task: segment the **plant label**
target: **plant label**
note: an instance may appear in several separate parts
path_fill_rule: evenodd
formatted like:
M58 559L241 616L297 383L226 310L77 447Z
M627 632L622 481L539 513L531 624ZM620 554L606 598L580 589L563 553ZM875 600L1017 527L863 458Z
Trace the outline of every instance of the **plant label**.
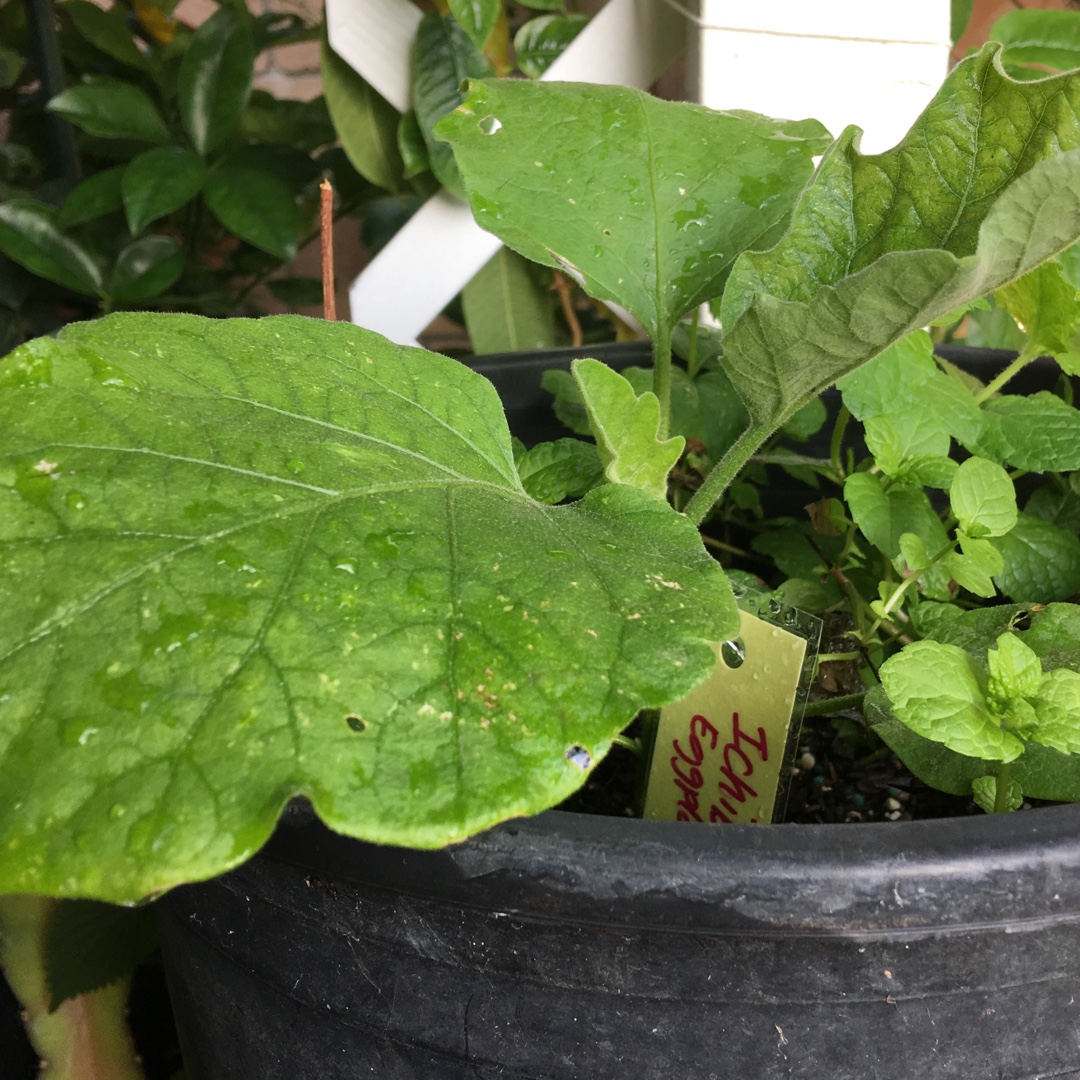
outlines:
M812 657L820 634L820 621L789 608L783 612L789 629L747 611L744 604L740 639L714 645L718 660L712 674L689 695L661 710L646 790L643 818L720 823L755 823L779 820L786 806L786 783L797 742L805 696L808 651Z

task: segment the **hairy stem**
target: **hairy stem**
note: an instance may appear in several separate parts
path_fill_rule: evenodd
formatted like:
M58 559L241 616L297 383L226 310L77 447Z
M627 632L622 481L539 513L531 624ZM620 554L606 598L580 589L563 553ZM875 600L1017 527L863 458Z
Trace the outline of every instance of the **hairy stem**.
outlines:
M653 341L653 354L654 366L653 389L659 401L660 411L658 438L662 440L667 438L670 430L671 380L671 341L672 335L670 327L662 325L658 329Z
M992 397L1020 371L1038 355L1038 349L1029 345L996 377L976 396L976 403L981 405Z
M700 526L729 485L753 454L772 432L772 425L765 424L751 425L736 440L706 478L703 484L687 504L685 515L695 526Z

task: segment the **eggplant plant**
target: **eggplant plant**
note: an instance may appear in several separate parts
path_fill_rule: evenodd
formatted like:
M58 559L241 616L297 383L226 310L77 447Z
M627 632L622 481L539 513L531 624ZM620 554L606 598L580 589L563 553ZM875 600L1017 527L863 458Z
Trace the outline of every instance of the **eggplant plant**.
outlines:
M132 902L230 869L262 846L287 800L303 795L332 829L372 841L418 846L443 846L504 819L549 808L579 786L638 711L683 697L714 665L711 643L732 636L739 624L729 581L696 530L759 445L825 388L929 322L1029 274L1080 236L1080 75L1014 83L989 50L959 65L907 138L889 154L862 156L854 128L830 145L821 126L665 103L619 88L480 82L438 129L451 145L479 220L528 257L566 268L596 296L617 299L651 331L656 347L655 398L587 360L575 368L606 480L572 503L553 506L528 494L495 390L460 364L351 327L289 317L213 321L190 315L115 314L21 346L0 363L0 600L0 891ZM665 473L682 448L669 420L674 376L667 345L684 313L720 296L724 367L749 417L681 513L661 497ZM1027 662L1012 697L1047 700Z

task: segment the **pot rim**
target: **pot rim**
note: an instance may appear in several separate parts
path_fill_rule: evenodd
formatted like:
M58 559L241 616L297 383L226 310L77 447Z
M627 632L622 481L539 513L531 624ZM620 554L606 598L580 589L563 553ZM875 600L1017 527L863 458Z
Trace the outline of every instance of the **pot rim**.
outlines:
M293 804L266 850L266 858L348 882L529 918L573 918L580 922L641 929L697 929L704 932L863 937L1038 929L1049 924L1080 921L1080 803L1014 813L908 822L831 825L706 825L553 812L505 823L446 849L428 851L372 845L330 832L306 804Z

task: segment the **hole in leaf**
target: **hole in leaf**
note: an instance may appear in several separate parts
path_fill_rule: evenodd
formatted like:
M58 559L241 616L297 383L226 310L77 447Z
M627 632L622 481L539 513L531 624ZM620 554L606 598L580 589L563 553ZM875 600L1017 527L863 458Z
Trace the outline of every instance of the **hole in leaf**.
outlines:
M582 746L576 744L567 749L565 755L568 761L584 770L591 768L593 761L590 753Z
M1030 629L1031 623L1031 611L1024 611L1017 614L1012 624L1013 629L1024 631Z
M734 669L740 667L745 660L745 646L741 638L724 642L721 647L721 658L727 667Z
M479 121L479 127L482 133L489 135L496 133L503 126L500 120L496 117L492 115L487 115Z
M367 730L367 723L359 716L355 714L349 714L345 717L345 721L353 732L362 733Z

